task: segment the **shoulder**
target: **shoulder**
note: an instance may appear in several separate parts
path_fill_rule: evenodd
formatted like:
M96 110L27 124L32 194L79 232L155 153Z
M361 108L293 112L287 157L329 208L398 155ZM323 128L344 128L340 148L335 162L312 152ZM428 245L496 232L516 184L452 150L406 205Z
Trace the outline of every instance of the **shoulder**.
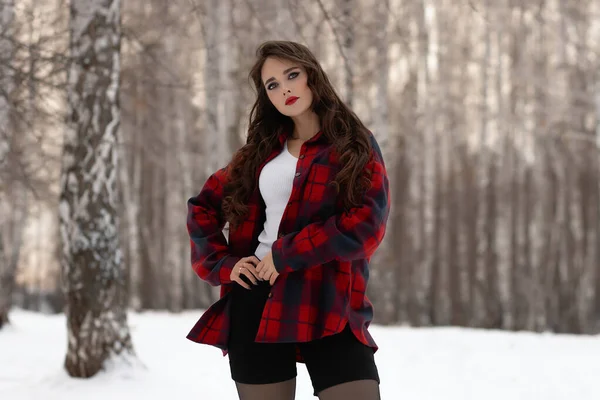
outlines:
M368 131L369 143L370 141L371 148L371 152L372 158L379 162L384 163L383 158L383 156L381 148L374 134L370 131Z
M220 168L215 171L210 175L208 177L202 186L201 190L198 196L206 195L211 196L223 193L225 187L228 181L229 171L229 165Z

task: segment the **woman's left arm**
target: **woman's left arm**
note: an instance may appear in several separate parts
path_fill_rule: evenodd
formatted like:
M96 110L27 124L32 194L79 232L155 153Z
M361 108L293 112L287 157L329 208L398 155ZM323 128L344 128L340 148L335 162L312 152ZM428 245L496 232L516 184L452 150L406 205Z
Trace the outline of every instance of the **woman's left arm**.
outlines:
M375 139L371 137L373 156L365 168L372 171L370 189L365 193L362 205L352 208L347 212L334 215L326 220L309 224L299 231L288 234L275 241L272 246L273 262L276 270L280 274L320 265L333 260L349 261L357 259L370 258L381 242L385 234L390 205L389 183L385 166L381 151Z

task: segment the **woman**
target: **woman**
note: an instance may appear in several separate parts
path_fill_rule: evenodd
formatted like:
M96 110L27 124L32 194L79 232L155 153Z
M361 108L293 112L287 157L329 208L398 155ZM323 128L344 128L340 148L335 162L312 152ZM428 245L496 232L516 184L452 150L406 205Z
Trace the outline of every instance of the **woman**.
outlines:
M231 373L241 400L272 400L293 399L295 395L296 362L305 363L316 395L322 400L351 399L379 399L379 378L373 355L378 348L368 330L374 312L366 294L369 260L384 236L389 208L388 180L380 149L373 136L339 98L315 57L305 46L293 42L271 41L262 44L257 51L257 62L249 73L258 94L251 112L247 143L237 151L228 165L211 175L199 194L189 200L187 225L191 240L193 270L211 285L221 285L221 297L202 316L187 337L191 340L220 347L229 357ZM221 232L227 222L230 226L228 241Z

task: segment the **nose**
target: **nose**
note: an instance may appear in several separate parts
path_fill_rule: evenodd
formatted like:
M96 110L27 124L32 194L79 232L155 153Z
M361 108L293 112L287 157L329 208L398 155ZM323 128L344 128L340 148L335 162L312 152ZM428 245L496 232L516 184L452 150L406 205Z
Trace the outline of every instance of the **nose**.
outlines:
M291 90L289 89L286 90L285 89L283 93L285 97L287 95L290 94L291 94Z

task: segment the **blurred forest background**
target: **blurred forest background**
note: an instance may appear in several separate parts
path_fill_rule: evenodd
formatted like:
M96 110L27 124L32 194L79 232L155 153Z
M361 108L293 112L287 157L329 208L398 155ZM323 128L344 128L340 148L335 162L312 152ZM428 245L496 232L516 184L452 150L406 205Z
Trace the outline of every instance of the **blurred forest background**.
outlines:
M121 7L120 26L112 31L120 41L119 85L120 123L117 135L118 226L129 308L136 310L165 309L173 312L210 306L219 293L196 277L190 266L189 244L185 224L187 199L197 193L210 173L227 163L233 152L243 145L254 93L247 78L257 45L268 38L301 41L314 51L344 99L375 134L383 148L393 192L393 202L386 239L372 263L369 294L376 306L375 324L452 325L500 329L590 333L600 331L600 2L591 0L106 0L107 7ZM60 178L68 113L68 73L72 54L70 8L86 13L84 0L0 0L0 320L5 320L11 306L47 312L62 312L66 300L61 289Z

